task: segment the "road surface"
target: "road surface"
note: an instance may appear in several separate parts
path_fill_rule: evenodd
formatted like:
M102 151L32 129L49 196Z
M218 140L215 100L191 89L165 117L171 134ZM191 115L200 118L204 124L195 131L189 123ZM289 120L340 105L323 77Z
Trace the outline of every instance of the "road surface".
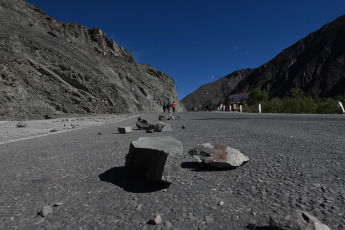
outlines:
M345 229L345 115L320 115L248 114L217 112L175 113L183 119L176 121L167 121L172 125L173 131L168 133L149 133L135 129L136 117L112 123L3 144L0 145L0 229L188 229L244 229L250 224L265 228L268 224L270 213L274 211L290 211L296 209L307 211L332 229ZM185 157L180 169L178 181L166 189L145 183L134 176L124 165L130 143L142 136L162 136L171 136L181 141L184 147ZM189 150L198 144L207 142L224 144L239 150L250 159L248 163L237 169L225 171L212 170L197 163L187 154ZM36 215L44 205L52 205L53 213L45 217ZM117 126L132 126L134 132L127 134L118 134ZM156 226L147 223L158 214L162 217L162 224ZM153 121L158 121L158 114L145 114L140 117ZM59 203L58 207L53 207L54 203Z

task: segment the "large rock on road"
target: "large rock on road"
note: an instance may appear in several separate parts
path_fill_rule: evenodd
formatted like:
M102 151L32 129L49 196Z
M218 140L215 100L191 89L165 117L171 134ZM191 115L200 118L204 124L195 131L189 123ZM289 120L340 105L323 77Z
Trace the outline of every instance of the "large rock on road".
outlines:
M126 166L132 166L136 168L143 173L146 180L150 182L158 182L173 183L173 182L177 176L178 169L179 170L183 153L183 147L181 142L171 137L165 136L159 137L140 137L138 140L131 142L129 152L126 157Z

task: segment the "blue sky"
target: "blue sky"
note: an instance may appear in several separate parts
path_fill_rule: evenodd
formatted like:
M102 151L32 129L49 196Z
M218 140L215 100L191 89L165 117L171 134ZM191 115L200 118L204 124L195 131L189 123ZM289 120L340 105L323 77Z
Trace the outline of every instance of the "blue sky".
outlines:
M212 75L223 76L240 69L257 67L272 59L284 49L292 45L299 40L345 13L345 0L339 0L230 0L101 0L28 0L28 2L37 6L51 16L59 20L67 22L74 22L91 28L95 26L103 30L109 37L128 50L134 55L137 63L149 64L166 73L174 79L176 84L179 98L183 98L197 89L202 85L214 81Z

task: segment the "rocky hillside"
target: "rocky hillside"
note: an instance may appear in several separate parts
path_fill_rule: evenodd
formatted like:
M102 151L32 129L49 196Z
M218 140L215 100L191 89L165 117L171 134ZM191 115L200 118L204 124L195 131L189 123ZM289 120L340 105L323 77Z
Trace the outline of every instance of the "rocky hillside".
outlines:
M90 29L78 24L61 22L47 15L38 8L22 0L1 0L0 7L0 119L41 119L45 114L52 115L90 113L131 113L160 111L163 103L174 100L177 104L177 110L183 110L177 95L175 83L168 75L148 65L135 64L133 56L125 49L112 40L107 38L105 32L97 28Z
M238 83L253 71L253 69L245 69L243 70L239 70L232 73L211 83L203 85L198 89L184 98L183 97L182 101L185 106L187 110L204 110L208 106L210 109L215 108L218 103L224 99L224 95L228 95L235 88Z
M324 26L319 30L309 35L283 51L272 60L256 69L246 78L238 84L232 93L238 93L249 92L257 88L268 91L271 97L284 97L291 88L300 88L307 93L307 95L315 98L322 97L332 97L345 93L345 15L338 18L334 21Z

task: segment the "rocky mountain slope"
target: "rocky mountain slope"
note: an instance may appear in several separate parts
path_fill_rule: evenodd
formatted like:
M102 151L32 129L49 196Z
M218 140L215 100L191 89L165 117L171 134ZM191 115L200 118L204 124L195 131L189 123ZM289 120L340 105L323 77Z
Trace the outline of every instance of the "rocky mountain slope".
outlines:
M182 101L185 106L187 110L191 110L195 109L200 110L205 110L206 106L207 106L211 109L215 107L219 102L224 99L224 95L228 95L236 86L239 82L251 73L254 69L245 69L243 70L239 70L232 73L211 83L203 85L198 89L184 98L183 97Z
M0 119L27 119L42 118L46 114L54 115L77 113L129 113L161 111L162 104L174 100L177 104L177 110L183 110L177 95L175 83L168 75L148 65L135 64L133 56L125 49L112 40L107 38L105 33L97 28L90 29L78 24L61 22L47 15L40 9L22 0L1 0L0 7Z
M291 88L300 88L307 93L307 95L315 98L322 97L332 97L345 93L345 15L338 18L334 21L324 26L320 29L314 32L283 51L272 60L256 69L246 78L238 84L232 93L240 93L249 92L257 88L268 91L271 97L282 97L286 95Z

